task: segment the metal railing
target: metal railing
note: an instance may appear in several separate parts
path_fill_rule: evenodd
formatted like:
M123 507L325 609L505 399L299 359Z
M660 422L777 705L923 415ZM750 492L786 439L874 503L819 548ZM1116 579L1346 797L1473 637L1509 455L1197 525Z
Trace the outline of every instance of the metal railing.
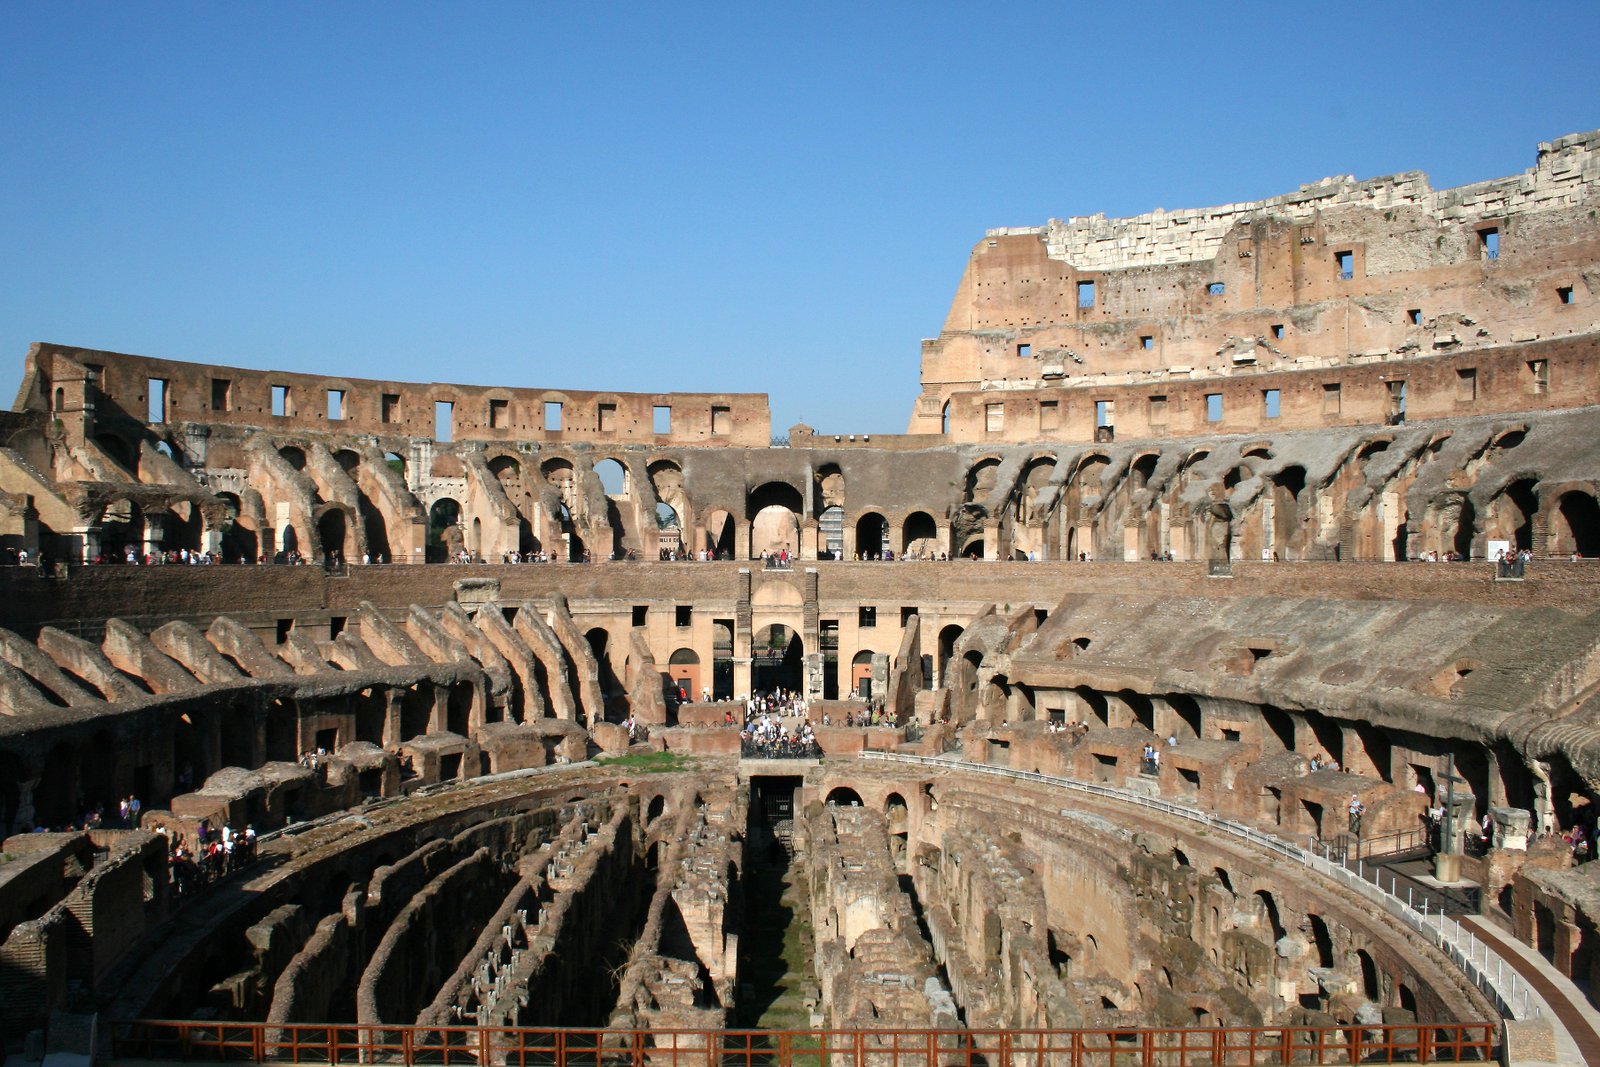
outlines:
M537 1065L541 1067L1045 1067L1282 1067L1297 1064L1486 1062L1497 1056L1498 1025L1492 1022L1395 1026L1070 1029L1066 1030L864 1029L797 1031L685 1030L554 1030L525 1028L320 1025L159 1021L114 1023L111 1054L118 1059L260 1063L337 1064Z
M1391 876L1390 887L1366 879L1364 868L1350 869L1327 857L1247 825L1226 820L1193 807L1102 784L939 757L870 751L861 753L862 758L989 774L1060 787L1154 810L1245 841L1342 883L1346 888L1369 899L1412 928L1451 959L1505 1019L1541 1018L1542 1010L1518 972L1488 946L1438 910L1433 899L1407 888L1403 899L1398 892L1403 887Z

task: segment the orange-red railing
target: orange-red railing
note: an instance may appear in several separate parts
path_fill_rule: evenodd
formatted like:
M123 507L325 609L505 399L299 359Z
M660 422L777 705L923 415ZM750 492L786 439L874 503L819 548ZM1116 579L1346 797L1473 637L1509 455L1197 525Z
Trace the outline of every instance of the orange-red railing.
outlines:
M113 1025L113 1054L115 1058L253 1063L342 1064L513 1065L524 1067L1257 1067L1298 1065L1488 1061L1495 1058L1499 1024L1488 1022L1390 1026L1036 1030L824 1030L810 1031L606 1030L269 1024L137 1020Z

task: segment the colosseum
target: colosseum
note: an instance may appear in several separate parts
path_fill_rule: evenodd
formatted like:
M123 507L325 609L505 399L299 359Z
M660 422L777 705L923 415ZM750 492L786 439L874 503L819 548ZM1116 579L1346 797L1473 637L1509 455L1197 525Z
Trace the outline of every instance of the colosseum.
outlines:
M18 1062L175 1061L934 1067L1229 1065L1434 1061L1599 1062L1600 882L1592 852L1600 781L1600 130L1541 144L1524 174L1440 190L1421 173L1323 179L1267 201L990 231L974 246L899 435L773 430L765 395L580 392L290 374L35 343L12 411L0 416L0 835L0 1029Z

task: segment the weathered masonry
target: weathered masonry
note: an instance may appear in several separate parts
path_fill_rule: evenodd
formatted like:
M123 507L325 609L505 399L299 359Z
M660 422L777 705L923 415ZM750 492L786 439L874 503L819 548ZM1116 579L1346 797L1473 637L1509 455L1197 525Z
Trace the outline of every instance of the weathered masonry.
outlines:
M0 1033L22 1036L68 1008L118 1020L204 1018L238 1025L238 1058L373 1059L537 1027L650 1035L652 1056L723 1030L1079 1031L1127 1054L1143 1026L1199 1028L1218 1062L1235 1062L1230 1028L1305 1025L1350 1055L1475 1058L1549 1033L1390 899L1333 868L1372 862L1595 988L1600 864L1586 862L1600 804L1600 132L1544 144L1526 175L1438 191L1420 175L1325 181L1255 204L990 232L974 251L941 336L926 343L910 434L833 436L800 425L775 447L765 395L612 393L398 383L195 364L37 343L0 436ZM261 856L222 878L200 877L174 847L222 825L261 832ZM759 751L739 729L767 700L816 744ZM163 1055L197 1031L122 1027L120 1054ZM1228 822L1228 834L1162 814L1155 801ZM533 1055L528 1046L477 1046L486 1063Z

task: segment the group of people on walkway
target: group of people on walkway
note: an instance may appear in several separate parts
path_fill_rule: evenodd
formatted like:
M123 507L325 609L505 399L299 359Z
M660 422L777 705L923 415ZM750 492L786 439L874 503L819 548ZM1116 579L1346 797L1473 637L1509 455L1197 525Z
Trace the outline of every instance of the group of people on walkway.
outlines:
M185 895L215 883L254 862L257 852L257 835L253 825L247 825L243 831L237 831L225 823L220 829L212 827L209 820L202 820L193 843L164 826L159 831L169 839L169 858L173 884L180 895Z

